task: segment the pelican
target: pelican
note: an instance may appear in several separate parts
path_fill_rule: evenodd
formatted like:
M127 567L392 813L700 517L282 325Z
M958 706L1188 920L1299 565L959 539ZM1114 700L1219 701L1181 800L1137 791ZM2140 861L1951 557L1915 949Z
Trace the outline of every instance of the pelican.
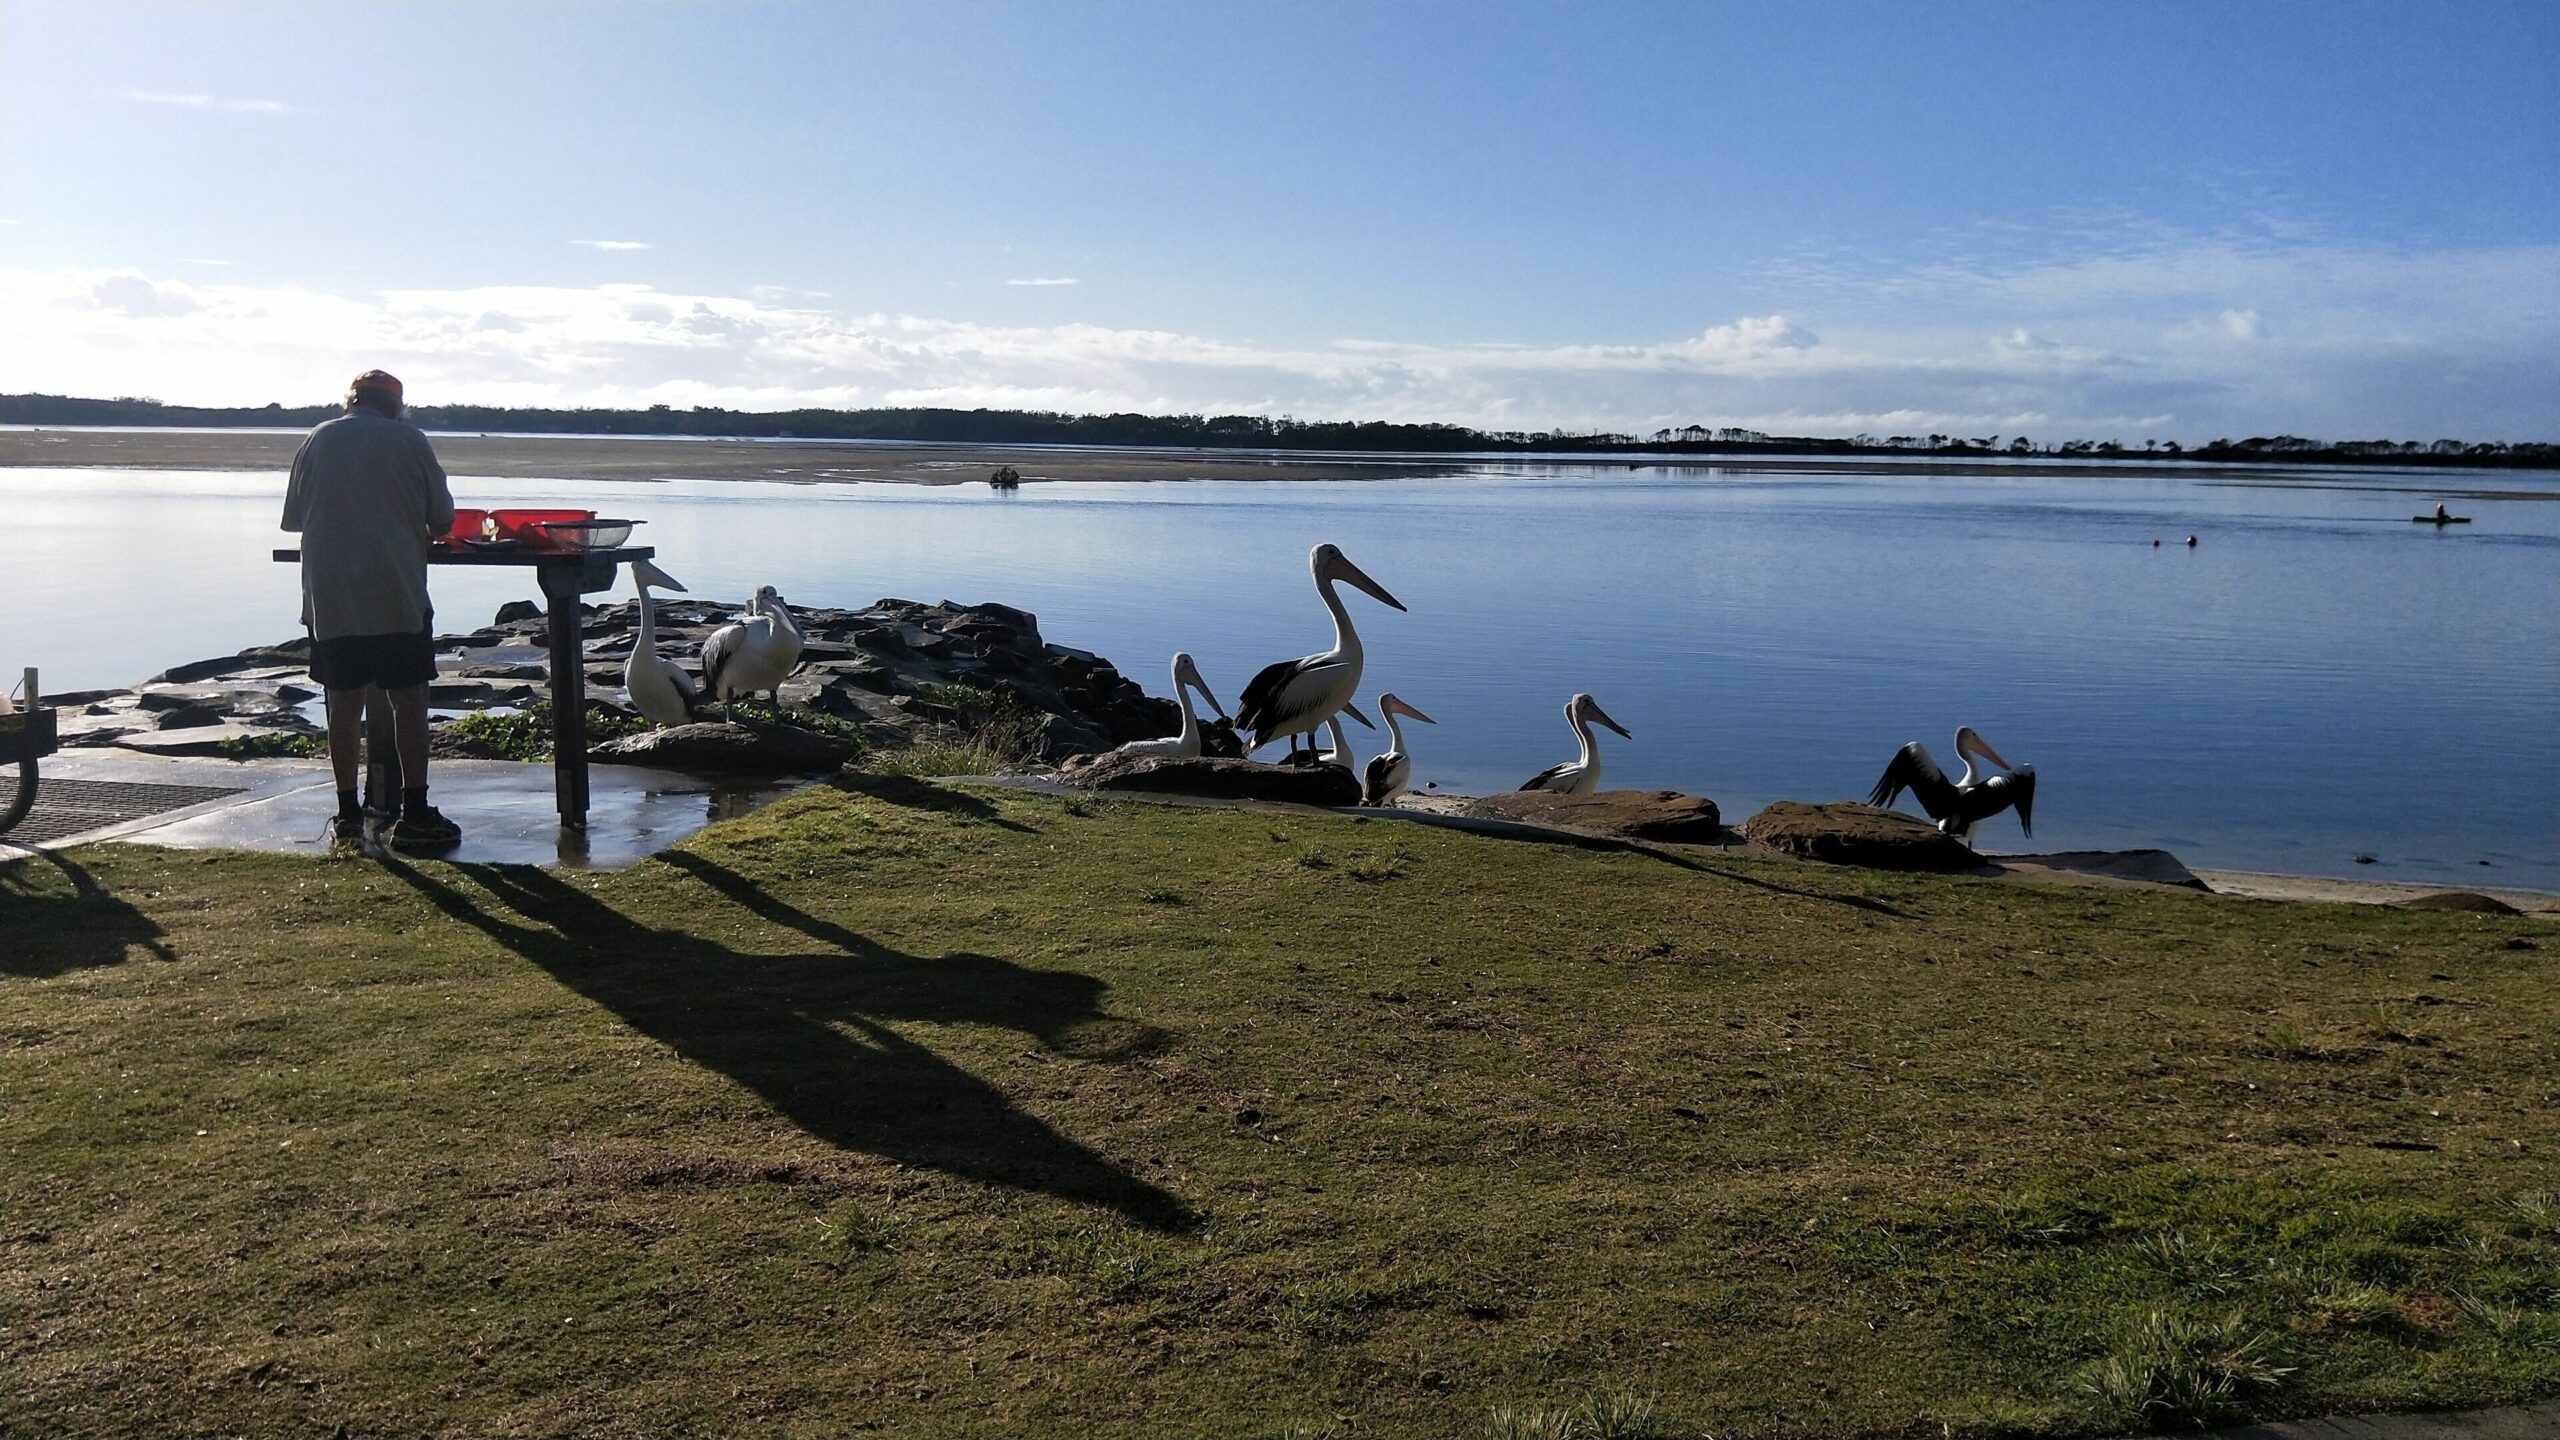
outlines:
M703 688L723 702L723 716L728 719L728 704L735 696L772 691L778 707L778 685L794 670L803 647L803 638L781 595L772 585L760 586L748 603L746 619L720 627L705 642L703 652Z
M655 726L674 726L690 720L696 685L684 669L656 654L653 608L650 587L654 586L681 592L687 588L644 558L633 562L632 575L638 595L638 632L624 671L625 689L632 706Z
M1901 747L1867 799L1870 805L1889 806L1907 788L1944 833L1960 841L1969 841L1978 823L2014 806L2025 834L2032 837L2031 813L2036 777L2032 767L2012 766L1967 725L1955 731L1955 753L1965 762L1962 775L1951 783L1918 740ZM2000 772L1977 778L1976 757L1998 767Z
M1329 716L1347 704L1357 688L1363 666L1363 650L1334 584L1345 580L1400 612L1407 608L1345 557L1337 547L1327 542L1311 550L1309 564L1318 594L1332 614L1336 638L1331 650L1269 665L1254 676L1243 691L1236 722L1248 755L1277 738L1288 737L1292 756L1297 753L1297 736L1312 736Z
M1401 714L1426 724L1437 723L1390 692L1379 697L1379 704L1389 735L1388 749L1368 761L1364 774L1363 803L1369 806L1382 806L1406 788L1411 771L1410 758L1405 752L1397 717Z
M1590 726L1595 721L1626 738L1633 737L1605 713L1588 693L1576 693L1567 703L1563 711L1579 742L1580 752L1577 760L1556 765L1535 775L1520 788L1525 791L1540 790L1570 795L1588 795L1596 788L1600 770L1597 748Z
M1217 712L1221 719L1226 718L1224 708L1202 679L1190 654L1178 651L1172 658L1171 669L1174 694L1180 708L1182 721L1179 733L1170 737L1129 742L1118 747L1114 753L1134 756L1199 757L1203 751L1201 727L1192 703L1191 692L1194 688Z

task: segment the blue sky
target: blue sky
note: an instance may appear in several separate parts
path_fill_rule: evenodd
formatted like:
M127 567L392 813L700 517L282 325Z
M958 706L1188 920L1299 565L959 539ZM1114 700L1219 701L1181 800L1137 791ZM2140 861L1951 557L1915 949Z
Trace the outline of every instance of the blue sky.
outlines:
M402 372L415 400L747 406L945 404L1446 420L1505 428L1737 424L1772 430L2202 439L2244 433L2552 438L2560 420L2560 5L1895 5L142 5L11 0L0 6L0 303L19 342L0 352L0 387L222 403L312 402L372 363Z

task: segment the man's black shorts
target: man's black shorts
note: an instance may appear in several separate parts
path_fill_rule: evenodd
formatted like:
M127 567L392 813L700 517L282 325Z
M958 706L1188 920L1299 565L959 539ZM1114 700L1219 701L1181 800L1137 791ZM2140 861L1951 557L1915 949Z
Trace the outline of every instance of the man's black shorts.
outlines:
M310 669L313 679L327 690L342 691L377 685L390 690L427 684L437 673L430 631L412 633L356 636L314 640Z

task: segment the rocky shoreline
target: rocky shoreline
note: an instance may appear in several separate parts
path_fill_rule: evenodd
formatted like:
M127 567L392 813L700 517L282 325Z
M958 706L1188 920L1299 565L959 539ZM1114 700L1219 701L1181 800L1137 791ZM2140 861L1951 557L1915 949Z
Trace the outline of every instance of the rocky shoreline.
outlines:
M782 704L828 718L830 730L871 749L900 749L931 741L966 739L1000 723L1025 759L1050 762L1172 732L1181 723L1174 703L1149 696L1100 655L1044 640L1032 614L1002 605L884 599L864 610L794 609L806 639L802 665L780 688ZM318 688L308 676L309 639L298 638L177 665L132 688L52 695L65 748L112 746L160 755L245 757L302 750L323 734ZM458 716L530 706L548 695L547 619L538 607L522 600L503 605L487 627L437 637L438 675L429 687L441 754L486 755L452 729ZM621 689L623 666L636 640L637 601L584 607L588 703L609 715L634 716ZM697 675L703 639L739 614L743 606L681 599L657 605L658 652ZM600 751L596 759L634 759Z

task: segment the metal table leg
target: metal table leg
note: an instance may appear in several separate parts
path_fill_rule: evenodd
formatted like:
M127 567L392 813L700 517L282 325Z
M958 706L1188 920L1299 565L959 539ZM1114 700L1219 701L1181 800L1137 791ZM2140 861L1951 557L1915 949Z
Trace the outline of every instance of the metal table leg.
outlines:
M378 686L366 686L359 693L358 703L363 707L363 750L365 761L362 802L368 811L387 819L396 818L401 807L401 792L403 781L391 708L387 692Z
M540 564L537 571L547 610L556 803L562 825L575 830L585 828L589 796L584 711L583 613L579 596L584 588L586 564L582 559Z

